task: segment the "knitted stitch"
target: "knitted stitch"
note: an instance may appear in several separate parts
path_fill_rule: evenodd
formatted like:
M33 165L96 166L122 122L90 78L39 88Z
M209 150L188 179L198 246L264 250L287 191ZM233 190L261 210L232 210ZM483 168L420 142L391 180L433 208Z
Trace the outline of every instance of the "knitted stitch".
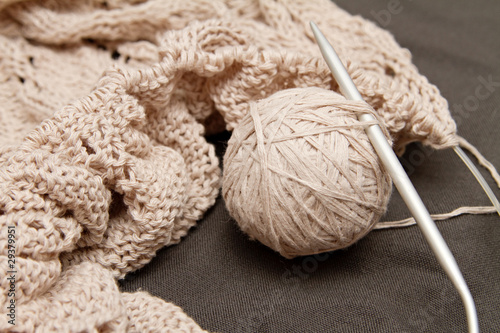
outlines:
M348 14L327 0L314 2L306 1L275 2L271 1L229 1L225 2L207 1L185 2L147 1L134 6L124 3L121 7L110 10L102 9L98 2L80 1L67 3L50 1L40 4L28 2L8 7L3 14L3 30L47 46L79 45L81 50L91 48L85 41L99 41L97 50L105 48L110 59L115 50L121 55L120 46L125 44L122 62L133 59L134 50L141 49L148 40L151 51L159 44L158 56L185 61L185 67L178 70L198 75L184 74L185 81L191 82L187 88L199 87L188 96L188 106L196 101L205 112L197 112L198 120L205 118L213 109L211 102L215 102L215 109L224 114L228 129L232 129L243 115L249 100L266 97L283 88L317 85L325 88L336 87L314 41L308 22L314 19L336 47L342 59L346 59L349 72L366 101L379 112L395 140L396 148L400 153L407 143L419 140L438 149L458 144L455 137L456 127L448 111L446 100L440 95L436 87L419 74L411 61L410 53L398 46L390 34L362 18ZM30 55L26 50L24 58L19 52L15 58L22 63L14 67L17 75L26 81L39 80L22 74L36 72L26 60ZM205 78L210 73L220 75L211 81L222 81L221 85L203 86ZM219 68L191 68L207 61L218 62ZM106 68L94 63L94 56L86 55L85 65L91 68ZM82 56L76 54L76 62L82 67ZM180 53L194 57L180 59ZM42 69L46 64L34 59ZM63 63L50 60L51 65ZM156 58L150 53L148 60Z
M316 46L308 25L313 19L335 46L364 98L378 113L394 140L395 148L400 154L408 142L419 141L438 149L457 145L456 130L444 97L412 66L410 52L399 47L390 34L359 17L353 17L326 0L306 1L237 0L217 1L118 1L81 0L77 1L10 1L0 4L0 268L7 272L7 226L16 226L16 284L17 326L5 322L8 281L0 281L1 329L8 331L53 331L58 329L79 332L153 330L196 332L202 330L176 307L143 294L119 294L114 280L145 265L161 247L177 243L215 201L220 185L220 172L214 150L203 137L206 131L233 130L247 113L249 104L284 89L315 87L338 90Z

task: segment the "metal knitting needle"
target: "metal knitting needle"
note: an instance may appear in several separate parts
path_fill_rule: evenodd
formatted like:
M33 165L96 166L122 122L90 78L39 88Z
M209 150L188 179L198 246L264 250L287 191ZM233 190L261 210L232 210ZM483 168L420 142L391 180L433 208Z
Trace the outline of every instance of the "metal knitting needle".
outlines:
M384 166L391 176L395 185L406 204L439 262L447 274L462 298L466 312L469 330L470 333L476 333L480 331L474 301L455 259L410 180L384 135L378 124L365 127L367 135ZM313 21L309 23L320 49L341 91L347 99L361 101L363 99L346 70L334 49ZM372 122L376 119L371 114L361 114L358 119L363 122Z
M481 186L494 206L498 214L500 215L500 203L498 199L495 195L490 187L480 172L466 154L459 146L452 147L456 153L469 169Z

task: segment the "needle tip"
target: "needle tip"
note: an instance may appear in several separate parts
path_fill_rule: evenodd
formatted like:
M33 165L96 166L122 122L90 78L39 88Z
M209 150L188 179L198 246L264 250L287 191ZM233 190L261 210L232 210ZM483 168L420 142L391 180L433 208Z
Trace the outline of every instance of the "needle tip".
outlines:
M318 42L319 37L321 34L321 32L318 27L314 22L315 21L310 21L310 26L316 40Z
M329 50L334 48L329 44L329 43L324 35L319 28L314 22L315 21L310 21L310 26L316 41L317 45L318 45L323 56L327 62L329 57L327 49ZM330 53L332 52L331 50Z

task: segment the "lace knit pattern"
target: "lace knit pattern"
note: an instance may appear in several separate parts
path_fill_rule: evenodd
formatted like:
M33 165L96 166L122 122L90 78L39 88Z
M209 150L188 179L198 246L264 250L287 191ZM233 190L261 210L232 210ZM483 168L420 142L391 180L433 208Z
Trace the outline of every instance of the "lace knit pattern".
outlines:
M449 113L447 103L434 86L418 73L408 51L399 47L391 35L360 17L351 16L327 0L304 1L238 0L216 1L119 1L80 0L76 1L9 1L0 2L0 268L7 272L7 226L16 225L17 238L16 285L17 323L13 327L5 321L8 281L0 280L1 330L21 332L42 331L106 332L111 331L202 331L180 308L143 293L128 294L118 292L115 280L147 264L161 247L177 243L215 201L220 187L220 171L213 147L206 142L204 134L235 129L248 111L249 104L285 89L315 87L339 90L318 50L308 24L313 19L335 46L364 98L376 110L393 139L395 150L401 153L409 142L420 141L435 148L447 148L457 144L455 125Z

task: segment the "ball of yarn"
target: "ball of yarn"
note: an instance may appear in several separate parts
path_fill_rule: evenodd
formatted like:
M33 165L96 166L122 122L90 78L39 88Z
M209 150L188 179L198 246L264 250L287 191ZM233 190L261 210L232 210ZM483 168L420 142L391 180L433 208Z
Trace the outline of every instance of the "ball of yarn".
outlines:
M347 100L335 92L319 88L296 88L281 91L267 98L251 104L247 113L232 133L224 158L223 185L222 191L228 211L245 233L288 258L345 248L360 239L369 232L385 211L392 187L390 178L383 167L364 130L365 124L356 119L360 112L375 113L367 103Z

